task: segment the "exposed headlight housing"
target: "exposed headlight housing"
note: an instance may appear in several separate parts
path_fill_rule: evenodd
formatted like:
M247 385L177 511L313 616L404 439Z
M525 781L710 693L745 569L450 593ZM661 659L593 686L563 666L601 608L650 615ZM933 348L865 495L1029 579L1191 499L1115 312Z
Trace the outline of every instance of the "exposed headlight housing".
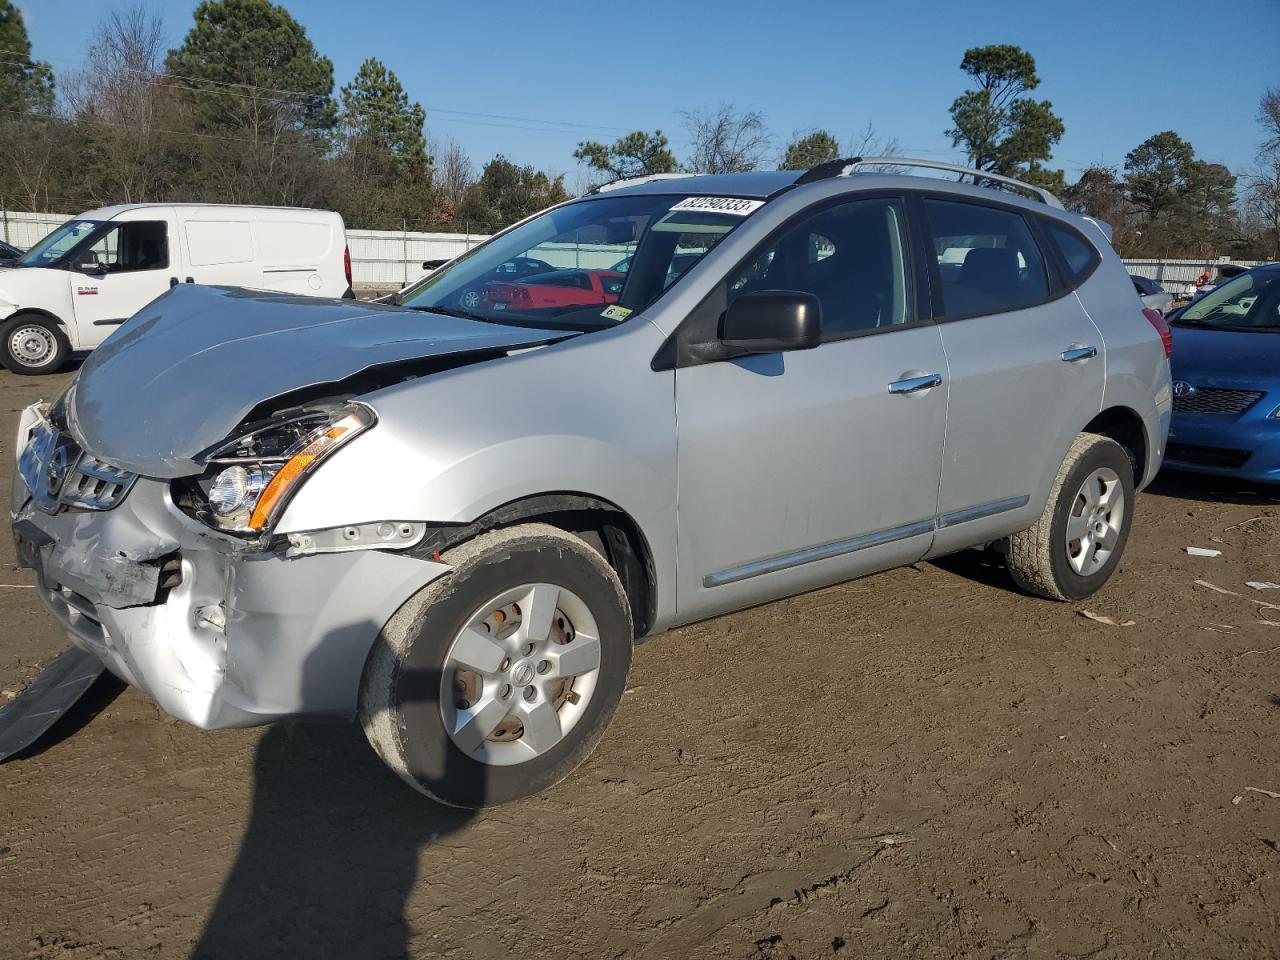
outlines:
M328 456L377 422L373 410L364 404L352 403L330 410L303 410L251 427L242 434L214 449L205 459L210 468L194 483L195 516L210 526L229 533L255 535L268 532L302 483Z

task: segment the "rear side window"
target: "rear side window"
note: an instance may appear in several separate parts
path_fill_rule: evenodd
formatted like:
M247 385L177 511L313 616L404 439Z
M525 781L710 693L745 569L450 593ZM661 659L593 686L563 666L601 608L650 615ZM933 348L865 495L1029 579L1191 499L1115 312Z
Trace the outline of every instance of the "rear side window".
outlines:
M1032 305L1048 298L1048 283L1044 258L1024 217L1014 212L973 203L924 199L942 286L943 312L951 317L1002 312Z
M1042 219L1041 221L1050 240L1057 249L1069 282L1073 286L1084 280L1092 271L1100 258L1095 248L1083 237L1075 231L1056 222ZM1156 292L1148 289L1147 293Z

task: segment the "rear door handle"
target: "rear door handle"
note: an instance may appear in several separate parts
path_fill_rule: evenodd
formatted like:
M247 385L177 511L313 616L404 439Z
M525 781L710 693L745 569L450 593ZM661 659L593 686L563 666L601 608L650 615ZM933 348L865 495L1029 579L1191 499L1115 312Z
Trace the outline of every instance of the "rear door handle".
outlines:
M1061 359L1065 362L1077 362L1087 360L1096 357L1098 352L1096 346L1081 346L1067 349L1061 353Z
M910 394L930 389L942 384L942 375L934 373L897 380L888 384L888 392L892 394Z

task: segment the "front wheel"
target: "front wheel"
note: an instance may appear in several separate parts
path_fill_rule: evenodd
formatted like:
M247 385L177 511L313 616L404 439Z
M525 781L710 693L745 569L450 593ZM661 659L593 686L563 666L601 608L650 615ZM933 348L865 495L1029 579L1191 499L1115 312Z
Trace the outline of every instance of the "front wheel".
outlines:
M485 534L442 555L454 571L424 588L395 614L383 630L364 668L359 713L368 739L385 762L413 787L442 803L471 808L506 802L541 792L563 779L587 757L601 738L621 698L629 670L633 635L628 603L620 581L605 559L582 539L546 524L527 524Z
M42 316L34 314L19 314L0 327L0 362L11 371L20 375L36 375L55 372L64 364L70 351L70 344L56 323Z
M1131 526L1135 491L1133 467L1127 451L1108 437L1087 433L1077 436L1063 462L1041 517L1033 526L1007 538L1006 566L1021 589L1056 600L1081 600L1093 594L1107 582L1119 563Z

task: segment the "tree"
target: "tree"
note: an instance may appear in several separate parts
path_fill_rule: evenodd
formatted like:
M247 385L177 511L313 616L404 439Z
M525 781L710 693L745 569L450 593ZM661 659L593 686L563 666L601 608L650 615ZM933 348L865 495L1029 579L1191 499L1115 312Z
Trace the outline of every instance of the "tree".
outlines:
M105 202L134 202L159 200L164 195L189 145L182 144L182 136L168 132L185 124L175 85L165 82L160 73L164 52L164 24L139 2L129 9L110 11L94 30L94 41L87 52L84 69L71 75L64 84L65 100L81 127L85 153L79 164L87 192Z
M47 115L52 113L54 106L54 77L48 62L31 60L31 45L22 15L10 0L0 0L0 65L0 107L6 111L33 112Z
M689 172L714 174L752 171L759 167L771 144L771 139L765 128L763 115L757 111L738 112L732 104L723 103L711 110L686 111L682 113L692 147L691 156L686 165Z
M837 159L840 155L840 145L834 135L823 129L816 129L804 134L795 134L792 141L787 147L779 167L780 170L807 170L817 165Z
M439 191L442 204L451 216L458 210L476 179L473 165L466 153L456 141L450 140L444 150L434 178Z
M1093 165L1083 171L1079 179L1064 192L1064 201L1069 210L1109 223L1118 234L1127 215L1124 185L1115 169L1099 165Z
M527 165L519 166L499 155L486 164L479 179L471 188L454 216L455 227L460 222L471 232L494 232L550 206L570 198L563 184L563 175L552 177Z
M676 159L669 148L668 138L658 129L651 134L636 129L608 145L593 141L581 142L573 154L574 158L607 175L612 179L622 179L653 174L671 173L677 169Z
M1237 233L1232 227L1235 178L1225 167L1196 159L1193 146L1172 131L1164 131L1150 137L1127 154L1124 165L1126 198L1136 211L1146 251L1164 255L1174 251L1194 255L1206 255Z
M1061 172L1045 170L1041 164L1050 158L1053 145L1060 141L1065 131L1063 123L1053 112L1050 100L1038 101L1024 95L1039 86L1034 57L1019 47L1007 43L967 49L960 67L977 85L977 89L965 92L953 102L950 110L954 126L946 132L954 146L964 146L971 167L1007 176L1030 176L1058 184Z
M1255 166L1246 178L1246 189L1244 207L1247 216L1257 226L1258 242L1269 258L1280 259L1280 87L1265 91L1260 101L1258 119L1262 129L1263 139L1258 151Z
M169 52L166 65L173 78L188 91L192 109L206 126L249 131L255 139L294 130L326 131L333 127L337 112L331 96L334 86L332 61L318 54L301 25L283 8L264 0L202 0L194 12L195 24L179 47Z
M419 103L410 101L396 74L375 58L368 58L362 64L352 82L341 89L341 123L348 137L368 147L389 155L404 173L423 177L430 163L423 131L426 119L425 111Z

